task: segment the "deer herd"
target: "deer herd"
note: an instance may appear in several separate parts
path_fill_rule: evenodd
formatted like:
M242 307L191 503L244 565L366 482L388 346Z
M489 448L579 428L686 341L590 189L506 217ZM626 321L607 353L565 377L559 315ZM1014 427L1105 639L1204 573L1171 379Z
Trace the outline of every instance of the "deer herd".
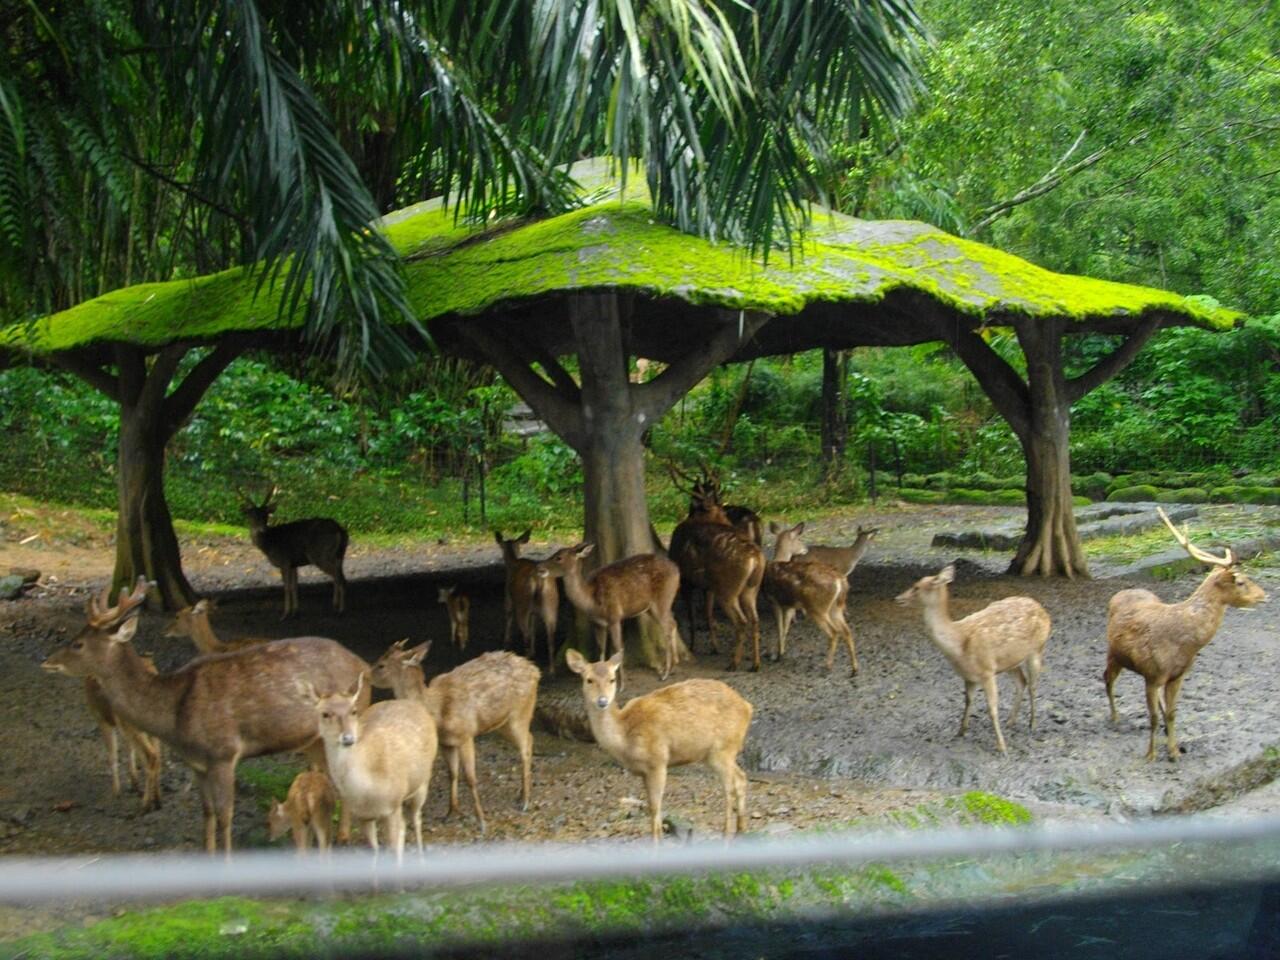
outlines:
M826 668L831 671L841 644L848 650L850 675L859 673L854 634L846 618L849 577L878 531L861 527L849 547L806 547L803 525L768 525L776 540L772 558L764 556L761 518L744 507L723 504L715 477L672 474L690 498L689 516L675 528L669 546L584 571L593 544L568 546L539 561L519 556L530 534L508 539L494 531L505 565L505 646L519 633L525 656L505 650L481 654L428 681L422 665L431 643L394 642L372 666L334 640L313 636L219 640L210 625L211 601L203 600L177 614L165 635L190 637L199 655L173 672L160 672L131 645L150 584L141 579L112 603L107 592L89 599L84 629L42 664L46 670L79 678L107 748L114 793L119 793L118 738L123 738L144 812L160 805L161 750L166 748L190 766L202 803L205 848L231 852L236 766L241 759L288 751L303 751L310 763L267 817L272 839L290 831L299 852L348 840L354 819L376 853L380 831L400 862L409 825L421 852L423 812L437 752L444 754L449 777L449 814L459 814L458 774L467 781L479 833L487 829L477 784L475 738L496 731L517 749L521 765L519 807L528 810L532 786L532 723L542 671L536 666L538 637L544 638L548 675L559 661L556 639L561 590L582 621L594 626L600 658L593 663L575 649L564 650L564 663L578 676L592 733L602 750L645 782L652 838L662 837L662 801L669 767L702 762L719 776L725 797L725 837L745 828L747 779L738 761L751 721L753 706L724 681L688 678L622 703L622 622L646 614L661 632L661 680L666 680L685 652L672 608L683 585L691 640L694 629L693 589L705 591L704 617L712 650L718 652L713 609L718 605L735 631L729 670L739 667L749 643L753 670L762 667L757 597L763 593L776 612L775 660L782 659L796 612L802 612L827 639ZM1192 597L1166 604L1148 590L1124 589L1109 601L1104 683L1115 722L1115 680L1125 668L1144 677L1150 734L1146 760L1154 759L1157 729L1163 720L1170 760L1179 758L1174 719L1181 685L1196 656L1219 629L1226 607L1251 607L1267 598L1241 570L1230 550L1220 557L1194 546L1161 510L1160 517L1189 555L1213 568ZM1052 625L1045 609L1029 596L1007 597L957 621L949 613L949 593L957 572L949 566L912 584L896 601L920 604L928 637L964 682L964 701L958 736L966 734L975 687L983 689L999 753L1007 750L998 710L997 676L1007 672L1017 685L1007 724L1012 727L1025 694L1034 729L1037 686ZM269 525L274 488L262 503L244 506L253 541L283 574L286 617L298 613L297 567L314 563L333 578L335 611L345 607L345 529L329 519ZM459 659L468 648L470 597L448 586L437 594L448 613L451 647ZM393 698L373 702L374 687L390 690Z

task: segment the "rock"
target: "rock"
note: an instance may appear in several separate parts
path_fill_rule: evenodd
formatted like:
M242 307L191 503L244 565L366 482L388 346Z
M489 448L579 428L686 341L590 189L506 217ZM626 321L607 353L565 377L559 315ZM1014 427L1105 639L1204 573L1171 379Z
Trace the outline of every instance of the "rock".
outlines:
M34 584L40 579L41 573L38 569L21 567L11 567L9 571L9 576L16 576L21 578L25 584Z
M4 577L0 577L0 600L16 600L21 596L26 586L26 584L22 577L14 575L9 575Z
M694 826L692 822L679 816L669 814L664 816L662 825L664 834L672 836L680 843L691 843L694 831Z
M772 835L776 835L789 833L795 830L794 824L786 822L771 822L763 827L759 832L763 834Z
M6 820L20 826L24 826L28 824L31 818L31 810L29 806L21 805L13 808L4 815Z

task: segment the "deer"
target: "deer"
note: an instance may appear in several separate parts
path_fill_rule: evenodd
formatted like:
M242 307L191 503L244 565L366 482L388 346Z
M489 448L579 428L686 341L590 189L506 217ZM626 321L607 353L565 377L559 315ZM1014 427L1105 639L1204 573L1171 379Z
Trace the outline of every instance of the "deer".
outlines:
M854 543L844 547L824 545L808 545L804 555L807 560L824 563L840 572L842 576L848 577L869 549L872 540L881 531L875 527L864 527L858 524Z
M315 711L298 699L294 684L303 680L328 689L348 689L369 665L334 640L318 637L300 637L273 641L226 654L198 657L170 673L152 673L130 644L138 625L137 612L146 597L147 581L141 577L132 593L123 598L109 625L90 624L41 664L45 670L75 677L93 677L99 683L116 716L162 741L192 769L201 796L206 850L215 854L219 842L230 857L236 766L241 759L271 753L317 748L318 723ZM369 698L367 686L361 695L366 704Z
M328 855L331 844L332 819L337 803L334 787L326 773L316 770L308 770L298 774L291 784L285 800L272 802L268 812L268 840L275 841L287 831L291 833L298 855L305 856L309 850L309 839L313 836L321 856Z
M1115 680L1125 668L1144 677L1150 732L1145 760L1154 761L1159 714L1163 715L1169 761L1176 762L1180 755L1175 726L1177 703L1183 681L1200 651L1213 639L1219 629L1227 607L1251 608L1268 600L1264 591L1238 568L1236 558L1229 547L1221 558L1192 544L1185 526L1180 533L1161 508L1157 508L1160 518L1189 556L1211 567L1210 572L1190 597L1180 603L1166 603L1147 589L1126 589L1115 594L1109 602L1107 628L1108 652L1103 677L1110 706L1111 723L1119 722L1114 691Z
M963 737L967 730L974 689L981 684L984 690L999 753L1008 754L999 718L996 675L1010 672L1019 685L1009 719L1010 726L1015 723L1023 695L1030 692L1030 729L1034 730L1036 686L1043 667L1043 651L1051 630L1050 616L1038 602L1026 596L1002 598L957 622L952 620L949 611L949 586L955 579L955 565L949 565L935 575L922 578L895 599L904 606L917 599L921 605L931 641L941 651L964 682L965 690L964 708L957 737Z
M810 560L801 537L806 524L802 522L790 528L782 528L776 523L770 523L770 531L776 535L774 557L766 566L762 588L773 604L778 631L778 641L774 658L777 662L785 655L787 638L797 610L801 610L829 640L826 662L828 673L833 669L837 644L843 642L849 650L851 667L850 676L857 676L858 668L854 638L846 619L845 608L849 587L845 574L826 563Z
M650 553L634 555L600 567L588 577L582 573L581 561L593 552L595 544L584 542L571 547L562 548L536 566L536 576L544 582L563 577L565 592L573 606L595 626L602 659L608 652L610 644L619 655L623 649L622 624L624 620L646 614L658 623L666 640L660 679L666 680L679 656L679 635L672 608L681 580L678 566L665 556Z
M458 590L456 585L438 588L438 601L445 605L449 620L451 645L460 651L465 650L469 637L469 618L471 602L470 597Z
M118 736L122 736L128 747L128 771L131 784L141 794L141 813L147 813L162 806L159 780L162 764L162 750L160 742L154 737L140 730L116 714L100 684L94 677L84 677L83 686L88 708L98 726L107 751L113 797L121 793L118 754ZM108 607L110 590L109 584L100 596L89 596L86 607L87 622L97 627L110 628L121 617L120 608L125 605L130 591L123 589L117 607ZM141 657L144 668L155 674L156 669L151 657Z
M751 540L733 528L722 507L710 499L694 497L695 511L673 531L669 554L678 565L682 582L703 587L707 592L708 626L713 651L719 652L715 637L715 624L709 612L713 601L719 604L734 626L735 646L729 669L734 671L740 664L746 640L750 636L753 647L753 671L761 669L759 625L756 603L763 580L766 563L763 550Z
M176 613L174 619L165 631L164 636L171 638L187 637L191 639L199 654L205 655L230 652L269 642L264 638L240 638L232 640L220 640L213 630L209 618L210 613L215 607L214 601L208 598L199 600L196 604L183 608Z
M546 631L548 654L548 674L554 677L556 660L555 637L560 596L558 587L554 579L540 578L536 575L537 562L519 555L520 547L528 543L531 533L529 529L515 539L505 540L500 530L494 529L494 539L502 551L506 574L504 601L505 620L504 647L511 647L513 628L517 625L525 642L526 656L533 660L535 648L535 616L541 619Z
M279 489L274 485L261 504L256 504L246 496L242 508L254 544L281 573L285 592L285 610L282 620L298 614L298 591L297 568L313 564L333 580L333 609L340 614L345 610L346 581L343 571L343 562L349 539L345 528L330 518L309 518L271 526L270 519L277 506L271 502Z
M532 784L533 737L530 730L541 672L531 661L507 651L488 652L426 683L421 665L431 646L430 640L406 650L407 638L393 644L373 666L371 678L374 687L391 688L396 698L421 701L435 721L439 745L444 753L450 776L450 798L446 818L459 813L458 794L459 765L470 789L480 833L487 833L487 825L477 786L474 740L477 736L497 731L519 751L522 772L520 803L521 811L528 811Z
M407 810L412 820L417 851L422 854L422 810L426 801L437 750L437 734L434 721L423 703L410 699L395 699L368 705L368 690L361 672L354 686L343 692L321 694L310 680L296 682L303 702L309 704L318 723L329 774L346 811L364 826L366 838L376 857L379 850L378 825L385 825L388 845L393 849L397 866L403 864Z
M652 841L658 844L662 834L662 802L669 767L703 762L719 776L725 796L724 832L726 840L746 829L747 776L736 761L744 744L753 711L752 705L725 683L710 679L689 679L632 699L623 707L617 702L618 676L623 657L621 651L600 662L590 663L572 648L565 653L568 668L582 677L582 692L593 734L600 747L629 772L642 776L646 784Z

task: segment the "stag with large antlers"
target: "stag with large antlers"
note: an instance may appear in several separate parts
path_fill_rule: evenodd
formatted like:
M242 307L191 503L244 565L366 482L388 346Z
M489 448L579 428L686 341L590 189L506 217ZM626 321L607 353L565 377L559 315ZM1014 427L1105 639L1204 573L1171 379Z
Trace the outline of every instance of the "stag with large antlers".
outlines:
M1146 761L1154 760L1158 717L1164 716L1169 761L1176 761L1180 753L1175 729L1176 707L1182 684L1199 651L1211 641L1220 627L1227 606L1249 608L1266 601L1266 593L1240 570L1230 548L1220 557L1193 545L1185 529L1179 532L1161 508L1156 509L1175 539L1191 557L1213 568L1191 597L1179 603L1166 603L1147 589L1126 589L1114 595L1109 603L1107 631L1108 653L1103 677L1110 705L1111 722L1119 721L1113 688L1120 671L1128 669L1140 674L1145 682L1150 733Z
M285 591L285 619L298 613L298 589L297 568L314 564L334 581L333 606L338 614L345 610L346 579L342 570L349 537L345 528L330 518L311 518L270 526L270 518L277 506L271 502L278 490L274 485L260 505L245 496L242 512L246 518L253 542L274 566L280 569Z

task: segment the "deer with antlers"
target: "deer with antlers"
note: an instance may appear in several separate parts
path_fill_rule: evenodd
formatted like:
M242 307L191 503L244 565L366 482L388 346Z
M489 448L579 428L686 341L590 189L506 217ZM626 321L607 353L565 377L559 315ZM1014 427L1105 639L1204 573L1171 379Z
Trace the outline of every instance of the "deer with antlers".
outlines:
M279 489L273 485L261 504L257 504L243 494L242 514L246 517L253 543L281 573L285 592L284 620L298 613L298 567L314 565L334 580L333 607L338 614L345 611L346 580L342 569L349 538L345 528L330 518L309 518L272 526L269 519L277 507L272 501Z
M1250 608L1267 600L1265 592L1239 569L1233 552L1228 548L1221 558L1192 544L1185 529L1179 532L1160 507L1156 510L1176 540L1191 557L1213 568L1191 597L1179 603L1165 603L1149 589L1126 589L1115 594L1109 602L1107 627L1108 653L1103 677L1110 706L1111 722L1119 721L1114 692L1115 680L1124 668L1140 674L1144 678L1150 732L1146 761L1155 759L1156 732L1161 714L1164 718L1169 761L1176 761L1180 755L1175 725L1177 703L1183 681L1200 650L1216 635L1227 607Z

